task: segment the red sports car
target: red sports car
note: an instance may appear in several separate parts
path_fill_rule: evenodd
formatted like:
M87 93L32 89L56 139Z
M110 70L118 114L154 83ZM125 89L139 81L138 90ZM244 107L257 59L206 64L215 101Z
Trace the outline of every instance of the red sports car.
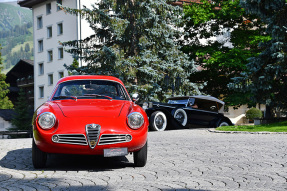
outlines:
M81 75L83 76L70 76L60 79L47 102L40 106L35 112L33 119L33 131L32 160L35 168L41 168L45 167L48 153L80 154L85 155L104 155L105 157L122 156L133 153L135 166L140 167L145 166L147 159L147 147L148 121L147 115L142 108L134 103L127 92L122 81L117 78L109 76ZM136 94L133 99L137 99Z

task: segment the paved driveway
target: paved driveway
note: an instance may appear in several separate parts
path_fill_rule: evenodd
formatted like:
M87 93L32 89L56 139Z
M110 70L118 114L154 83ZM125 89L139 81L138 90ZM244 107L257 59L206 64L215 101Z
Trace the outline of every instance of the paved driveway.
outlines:
M281 134L225 134L211 133L203 129L196 129L192 130L183 130L160 132L149 132L148 164L143 168L134 168L132 155L115 159L109 159L91 156L49 155L48 168L41 170L34 170L31 163L31 139L0 140L0 190L98 190L211 190L287 190L287 135Z

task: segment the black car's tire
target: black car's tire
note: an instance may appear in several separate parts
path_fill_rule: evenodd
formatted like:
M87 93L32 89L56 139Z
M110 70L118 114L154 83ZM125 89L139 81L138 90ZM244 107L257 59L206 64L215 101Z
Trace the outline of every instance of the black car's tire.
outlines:
M36 145L33 139L32 148L32 160L34 168L38 169L39 168L44 168L46 165L47 157L47 153L44 152L39 149Z
M174 116L174 117L182 126L186 126L187 122L187 116L186 112L182 109L177 109L176 111L175 109Z
M140 150L133 153L134 163L136 167L144 167L146 165L147 159L147 141L144 146L144 148L143 146Z
M221 121L218 125L217 127L226 126L230 126L230 124L226 121Z
M166 130L167 126L167 120L166 116L163 112L159 111L156 111L152 113L149 122L150 120L150 126L151 130L158 131L162 131Z

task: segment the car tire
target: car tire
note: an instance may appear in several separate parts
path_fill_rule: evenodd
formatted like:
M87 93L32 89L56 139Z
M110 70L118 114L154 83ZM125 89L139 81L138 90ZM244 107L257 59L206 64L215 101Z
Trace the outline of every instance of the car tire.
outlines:
M186 126L187 122L187 116L186 112L182 109L177 109L174 113L173 117L174 115L174 117L182 126Z
M221 121L218 125L218 127L226 126L230 126L230 124L229 123L225 121Z
M134 163L136 167L144 167L146 165L147 159L147 141L144 146L144 148L143 146L140 150L133 153Z
M47 157L47 153L44 152L39 149L36 145L33 139L32 148L32 160L34 168L38 169L39 168L44 168L46 165Z
M150 126L151 130L158 131L162 131L166 130L167 126L167 120L166 116L163 112L159 111L155 111L157 112L153 112L150 118Z

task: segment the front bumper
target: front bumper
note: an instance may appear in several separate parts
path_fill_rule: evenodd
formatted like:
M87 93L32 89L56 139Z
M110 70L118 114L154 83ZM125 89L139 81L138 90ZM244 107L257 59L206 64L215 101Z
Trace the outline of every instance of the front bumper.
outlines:
M95 120L90 121L86 119L82 120L69 121L69 124L65 124L67 123L62 120L58 127L54 130L46 131L42 129L36 124L34 124L33 135L36 144L39 149L44 152L49 153L77 154L94 155L103 155L105 149L123 148L127 148L129 152L134 152L140 150L145 144L147 140L147 124L144 124L144 126L137 130L132 130L123 122L108 120L99 120L97 124L100 124L101 128L99 129L89 129L85 128L86 125L94 123Z
M133 152L138 150L142 148L146 142L147 138L145 135L134 137L129 134L102 134L95 144L97 144L93 147L89 144L88 140L85 135L81 134L56 134L52 136L44 136L40 135L36 132L34 135L35 142L38 148L43 151L49 153L77 154L94 155L103 155L104 149L119 148L127 148L129 152ZM59 138L57 143L53 141L53 137L57 136Z

